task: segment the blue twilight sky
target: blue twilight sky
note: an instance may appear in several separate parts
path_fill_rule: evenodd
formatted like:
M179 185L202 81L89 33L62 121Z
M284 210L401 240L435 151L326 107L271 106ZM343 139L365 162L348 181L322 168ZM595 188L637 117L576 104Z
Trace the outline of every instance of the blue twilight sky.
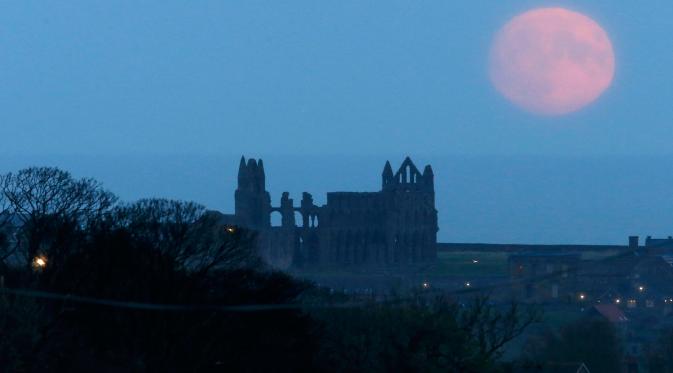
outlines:
M388 157L396 164L408 154L437 166L441 238L454 241L620 242L631 233L665 234L669 221L673 232L673 200L662 175L671 174L673 127L673 6L669 0L633 1L601 0L577 1L313 1L140 1L136 0L0 1L0 160L1 172L29 164L51 164L71 169L78 175L95 176L126 198L160 195L198 200L214 208L231 209L233 170L241 153L263 157L279 176L268 181L275 199L284 190L310 189L318 197L332 189L376 190L381 166ZM594 105L566 117L538 117L515 108L494 91L487 76L487 59L492 35L513 16L534 7L561 6L587 14L603 26L616 49L616 75L612 86ZM344 179L347 166L340 173L314 166L311 155L335 165L351 162L373 179ZM216 185L221 190L201 193L204 185ZM625 175L639 178L639 183L619 181Z

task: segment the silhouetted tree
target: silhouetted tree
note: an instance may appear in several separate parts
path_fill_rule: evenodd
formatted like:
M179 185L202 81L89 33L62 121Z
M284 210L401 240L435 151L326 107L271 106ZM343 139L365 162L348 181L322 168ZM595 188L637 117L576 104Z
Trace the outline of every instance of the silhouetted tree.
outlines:
M489 303L486 298L477 298L465 308L445 299L439 298L429 303L381 304L374 303L367 307L341 310L332 310L316 313L316 317L324 322L325 334L319 358L322 370L331 371L372 371L405 372L425 371L430 372L476 372L493 371L505 345L523 332L526 327L538 319L538 313L533 309L521 310L516 303L503 310L499 309Z
M257 266L262 265L254 251L253 241L255 237L250 231L222 224L217 213L209 212L201 205L191 202L162 199L144 199L137 202L120 206L110 215L113 226L126 228L136 239L144 241L174 259L176 263L184 269L204 275L215 269Z
M536 347L531 359L538 363L553 363L584 362L592 372L621 372L624 357L622 343L613 325L606 320L594 318L583 318L562 328L558 334L552 331L545 334L540 346Z
M0 267L4 266L7 259L14 254L15 248L12 244L12 240L14 228L14 221L10 203L3 193L0 193ZM0 185L2 185L3 177L4 176L0 175Z
M0 177L0 194L6 207L5 214L17 226L12 237L14 242L6 248L2 256L3 261L13 255L21 255L26 262L39 253L48 254L52 247L52 238L65 228L79 229L100 218L113 207L117 199L113 194L103 189L97 181L88 178L76 179L69 173L56 168L44 167L32 167L13 173L9 173Z
M197 221L202 218L206 208L193 202L189 202L165 199L154 198L152 199L142 199L134 203L121 205L116 208L111 215L114 226L125 227L138 239L153 243L157 248L179 260L184 256L190 232Z
M192 223L186 239L158 243L144 229L155 224L142 225L111 224L109 215L103 223L89 226L82 238L76 239L57 266L48 265L39 275L40 290L129 303L184 305L186 309L176 310L120 308L73 302L49 302L45 313L39 321L39 335L30 352L29 369L40 371L88 371L110 369L154 372L228 370L245 367L249 371L303 371L310 369L316 343L312 333L312 321L298 309L261 310L242 313L217 310L217 306L294 303L307 285L296 281L285 274L269 271L262 272L241 266L238 253L254 253L248 233L241 229L230 231L221 226L216 230L214 222L203 223L205 214ZM217 245L198 243L197 248L231 248L227 250L215 249L215 259L204 259L207 267L189 265L173 245L189 246L191 241L212 230L217 240ZM210 252L193 250L197 258ZM230 252L235 258L226 257Z

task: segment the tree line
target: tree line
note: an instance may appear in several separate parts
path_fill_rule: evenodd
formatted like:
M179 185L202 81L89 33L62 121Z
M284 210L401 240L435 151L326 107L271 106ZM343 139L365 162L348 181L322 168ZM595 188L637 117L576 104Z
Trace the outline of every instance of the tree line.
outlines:
M255 253L255 232L223 225L219 214L193 202L158 199L145 199L125 204L94 179L79 179L58 168L33 167L0 176L0 368L9 371L195 372L218 371L279 371L484 372L511 371L512 367L500 361L506 346L540 318L539 313L516 303L496 306L481 296L463 304L447 296L414 293L407 297L381 302L334 293L265 266ZM76 297L114 301L127 304L180 305L192 307L177 309L123 307L76 301ZM56 299L27 296L32 291L38 294L58 294ZM552 356L559 349L545 348L537 357ZM552 346L559 341L551 338L544 346ZM233 309L227 306L265 306ZM20 294L10 289L27 291Z

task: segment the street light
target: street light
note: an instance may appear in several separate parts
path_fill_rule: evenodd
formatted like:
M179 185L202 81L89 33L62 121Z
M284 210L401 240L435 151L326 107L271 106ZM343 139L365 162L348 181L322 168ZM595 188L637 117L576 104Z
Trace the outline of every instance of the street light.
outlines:
M45 268L47 264L47 260L46 256L42 255L41 255L34 257L32 264L34 269L37 270L41 270Z

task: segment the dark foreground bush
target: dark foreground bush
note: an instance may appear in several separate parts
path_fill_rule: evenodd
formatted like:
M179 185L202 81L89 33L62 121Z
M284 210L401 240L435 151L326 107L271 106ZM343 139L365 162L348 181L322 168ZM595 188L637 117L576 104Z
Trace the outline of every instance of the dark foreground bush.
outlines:
M397 372L430 371L474 372L495 370L503 346L535 319L533 314L522 313L515 305L501 310L480 298L465 308L438 298L430 301L421 296L389 303L343 304L343 296L329 295L289 276L264 267L255 254L254 236L242 229L223 226L217 213L210 213L195 203L155 199L121 205L93 179L76 180L67 172L50 168L32 168L0 177L0 279L6 286L0 285L0 370L31 372L232 372L380 371ZM336 308L323 308L332 303Z
M76 250L61 261L61 268L52 270L48 266L39 276L39 290L123 302L129 307L122 307L66 301L39 301L44 305L34 313L20 314L22 298L6 296L11 307L2 313L5 318L12 317L20 319L10 322L17 326L10 348L3 348L17 367L30 371L145 371L151 372L229 370L244 366L254 371L284 370L298 371L310 368L315 342L312 336L310 320L298 310L284 310L272 312L232 312L203 308L208 305L272 304L293 302L305 286L283 274L242 269L220 269L206 275L183 269L172 257L141 241L135 240L123 228L95 233L81 250ZM139 304L191 305L194 309L143 309ZM33 320L19 320L25 316Z

